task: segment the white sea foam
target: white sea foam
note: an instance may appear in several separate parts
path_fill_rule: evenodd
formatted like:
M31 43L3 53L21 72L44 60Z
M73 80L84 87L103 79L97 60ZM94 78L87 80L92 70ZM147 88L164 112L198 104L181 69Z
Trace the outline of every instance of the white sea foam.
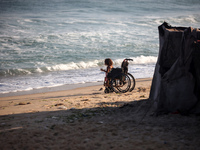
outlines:
M132 64L155 64L157 60L157 57L153 56L142 56L144 55L137 57L133 58L133 62L129 62Z
M100 67L104 65L104 60L93 60L95 61L91 61L85 62L83 61L75 63L76 62L72 62L67 64L62 64L56 65L49 67L46 68L50 71L60 71L58 70L62 71L69 70L86 69L91 68ZM157 57L153 56L146 56L140 55L142 56L134 57L129 57L134 60L129 62L129 63L135 65L139 65L137 64L144 65L155 64L157 60ZM123 61L125 59L115 59L117 60L113 60L115 65L120 65Z
M90 61L86 62L82 61L77 63L73 62L71 62L67 64L63 64L55 65L50 67L46 67L49 69L47 70L54 71L63 70L61 71L65 70L69 70L80 69L84 69L97 67L100 62L102 62L102 60L93 60L95 61Z
M34 21L30 19L24 19L25 22L29 22L32 23Z
M155 64L157 60L157 57L153 56L146 56L140 55L142 56L135 57L131 57L129 58L134 60L133 61L129 61L129 64L136 65L146 65ZM123 59L118 59L113 62L117 65L120 65L122 63Z
M195 28L199 28L200 27L196 25L199 25L200 19L200 15L198 14L192 14L188 15L184 14L185 15L181 15L173 17L169 16L171 17L168 16L164 18L160 18L162 17L154 19L153 19L156 24L159 25L163 23L164 21L169 23L174 26L181 26L190 27L190 26Z
M92 68L103 67L104 65L104 61L102 58L102 60L84 61L86 62L82 61L75 63L76 62L72 62L65 64L59 64L51 66L45 66L45 64L43 63L36 63L37 67L38 65L42 65L42 67L40 67L29 69L21 68L17 69L5 70L1 71L1 74L5 76L9 75L13 76L20 75L26 75L36 73L50 72L57 71L63 71L72 70L87 69ZM129 57L134 60L129 62L132 65L148 65L155 64L157 60L157 57L153 56L146 56L140 55L142 56L134 57ZM113 59L114 65L119 67L123 61L125 59Z
M31 74L31 72L25 69L18 69L16 70L20 72L20 74Z

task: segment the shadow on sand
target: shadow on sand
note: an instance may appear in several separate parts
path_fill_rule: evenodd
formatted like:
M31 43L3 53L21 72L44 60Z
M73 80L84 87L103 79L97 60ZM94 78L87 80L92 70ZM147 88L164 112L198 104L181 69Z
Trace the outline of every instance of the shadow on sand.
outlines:
M200 120L199 116L182 116L178 114L174 115L171 114L157 117L153 115L153 103L147 99L137 101L133 101L128 103L121 102L109 103L99 103L99 107L87 109L75 109L56 111L40 112L20 114L0 116L0 149L68 149L82 149L80 150L89 149L103 149L101 150L110 149L177 149L185 148L188 149L195 149L200 146L200 130L199 126Z

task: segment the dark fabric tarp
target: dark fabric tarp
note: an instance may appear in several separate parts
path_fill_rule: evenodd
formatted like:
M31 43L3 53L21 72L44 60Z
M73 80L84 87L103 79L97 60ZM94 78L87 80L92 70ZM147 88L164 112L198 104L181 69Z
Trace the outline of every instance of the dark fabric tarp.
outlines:
M187 27L172 27L165 22L158 27L159 33L159 41L160 43L158 59L156 65L154 74L149 98L155 102L156 113L159 114L164 113L175 112L179 112L184 114L193 113L200 113L200 42L199 44L200 36L200 30L195 28Z

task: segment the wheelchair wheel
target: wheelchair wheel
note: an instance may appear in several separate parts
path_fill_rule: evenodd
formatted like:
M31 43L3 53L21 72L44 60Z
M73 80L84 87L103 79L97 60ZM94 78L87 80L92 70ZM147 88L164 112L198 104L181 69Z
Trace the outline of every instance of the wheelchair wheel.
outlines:
M112 79L111 84L111 86L115 93L119 93L120 92L124 93L128 91L129 91L131 85L131 81L128 75L124 74L123 74L118 78L116 78Z
M129 73L126 74L129 76L129 77L131 81L131 85L129 91L130 92L134 90L136 84L135 79L133 75Z

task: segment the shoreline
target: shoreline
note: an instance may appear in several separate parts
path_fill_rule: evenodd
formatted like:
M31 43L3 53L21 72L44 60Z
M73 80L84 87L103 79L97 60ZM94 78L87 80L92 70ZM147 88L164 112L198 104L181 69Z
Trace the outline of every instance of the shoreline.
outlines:
M54 92L63 91L72 90L78 88L82 88L90 86L94 86L103 84L103 82L88 82L90 83L85 83L73 84L69 84L63 85L52 87L46 87L35 89L22 91L12 92L4 93L0 93L0 100L3 97L20 96L23 95L29 95L43 93L47 93Z
M61 91L65 91L74 90L79 88L83 88L95 86L102 86L102 88L104 87L103 84L103 82L90 82L88 83L73 84L69 84L53 87L47 87L36 89L29 90L25 91L21 91L5 93L0 93L0 101L1 99L1 98L17 96L29 95L45 93L57 92ZM152 80L152 78L139 78L134 80L136 80L136 86L138 81L139 82L146 80Z

